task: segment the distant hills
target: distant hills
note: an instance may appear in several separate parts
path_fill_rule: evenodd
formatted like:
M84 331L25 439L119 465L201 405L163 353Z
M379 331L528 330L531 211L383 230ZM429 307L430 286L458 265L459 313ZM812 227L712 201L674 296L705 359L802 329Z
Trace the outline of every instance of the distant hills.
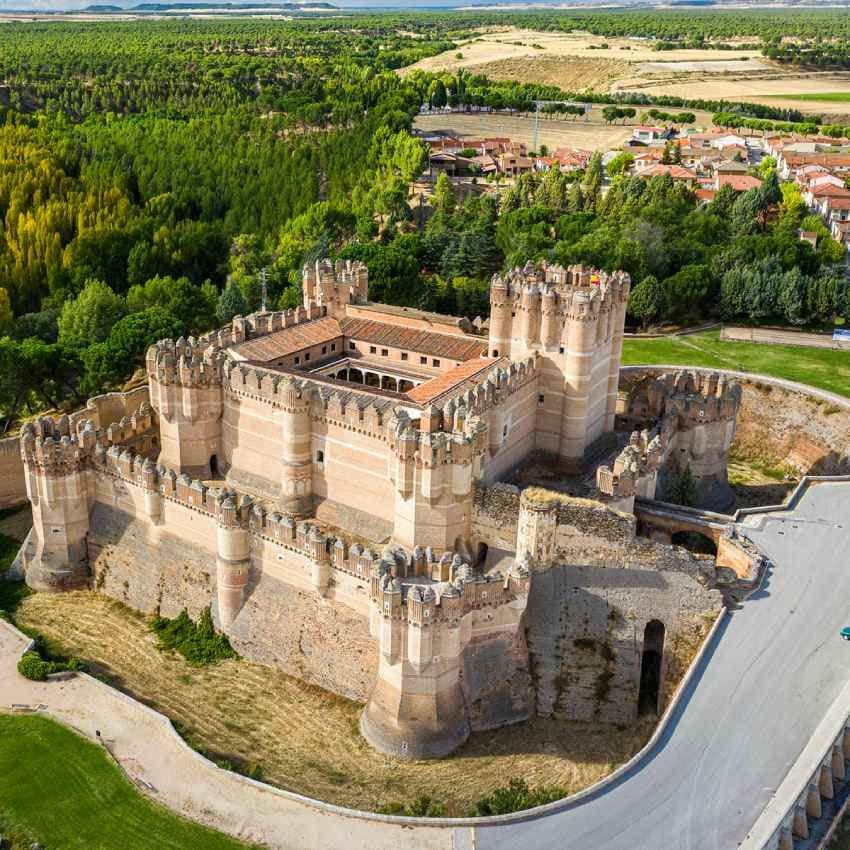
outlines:
M150 2L127 6L100 4L90 5L79 11L97 14L112 13L161 13L176 12L180 13L197 12L245 12L268 11L299 12L313 10L335 11L339 8L329 2L308 2L260 3L202 2L192 3L186 2L164 3Z

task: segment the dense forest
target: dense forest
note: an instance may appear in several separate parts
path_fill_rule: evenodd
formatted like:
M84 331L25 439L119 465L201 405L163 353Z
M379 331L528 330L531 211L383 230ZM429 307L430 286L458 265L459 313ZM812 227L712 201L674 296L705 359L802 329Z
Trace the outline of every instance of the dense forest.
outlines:
M85 396L122 385L138 366L148 345L162 337L201 333L236 314L258 308L264 269L270 305L283 308L297 304L302 263L325 255L363 258L370 266L373 298L475 317L488 313L488 276L507 265L545 258L629 270L636 284L632 321L685 320L720 314L755 321L774 319L800 324L821 323L850 312L844 278L831 271L843 252L823 231L817 252L796 238L797 227L825 230L809 218L799 198L779 193L774 177L739 198L723 191L708 208L700 208L690 192L662 177L648 181L603 171L598 157L584 173L524 177L499 197L485 192L461 201L443 178L429 203L409 198L409 186L427 164L427 147L408 132L419 106L441 90L448 100L522 109L553 90L459 75L397 74L394 70L445 49L481 16L377 15L275 22L255 20L5 24L0 30L0 412L5 425L44 408L79 404ZM758 111L721 103L708 105L737 120L795 120L793 111ZM691 101L660 103L685 108Z

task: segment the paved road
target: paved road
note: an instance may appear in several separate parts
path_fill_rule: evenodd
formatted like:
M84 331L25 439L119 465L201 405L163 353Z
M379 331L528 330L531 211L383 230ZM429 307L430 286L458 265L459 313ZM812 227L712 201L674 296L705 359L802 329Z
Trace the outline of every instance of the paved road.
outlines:
M850 676L850 646L838 637L839 628L850 623L850 482L818 484L809 488L795 511L749 517L746 533L775 563L762 588L727 618L714 651L710 653L653 756L593 800L539 820L477 830L476 850L733 850L744 837Z

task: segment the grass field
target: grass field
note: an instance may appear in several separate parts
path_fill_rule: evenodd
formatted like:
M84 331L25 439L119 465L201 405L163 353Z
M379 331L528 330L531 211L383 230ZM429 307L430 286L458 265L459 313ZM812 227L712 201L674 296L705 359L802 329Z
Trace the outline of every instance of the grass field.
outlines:
M850 92L814 92L808 93L774 96L792 100L805 101L814 101L832 103L850 103Z
M721 341L719 330L680 337L668 337L656 339L626 339L623 351L623 365L658 364L693 366L753 372L803 383L841 395L850 397L850 355L845 351L790 346Z
M466 814L476 800L515 777L526 779L530 785L559 784L571 794L608 774L640 748L652 731L651 720L629 729L546 719L476 734L452 757L440 761L409 762L392 759L372 750L359 735L358 722L362 706L260 665L233 660L202 668L191 668L180 655L160 653L143 617L114 601L88 591L63 594L34 594L18 600L17 623L45 634L53 648L80 657L96 672L173 719L196 746L202 746L213 759L226 759L241 766L259 765L262 778L286 789L339 804L368 809L395 802L409 803L422 793L445 803L450 814ZM681 647L691 657L697 646Z
M180 818L146 799L136 790L102 749L47 718L33 715L15 716L0 714L0 832L9 832L20 846L30 847L28 841L38 840L48 850L159 850L196 848L206 850L245 850L246 845Z

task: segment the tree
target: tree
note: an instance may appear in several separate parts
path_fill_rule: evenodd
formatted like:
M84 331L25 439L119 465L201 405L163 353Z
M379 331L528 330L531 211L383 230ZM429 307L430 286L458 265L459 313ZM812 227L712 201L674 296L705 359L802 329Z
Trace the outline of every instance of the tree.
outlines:
M176 280L169 276L158 276L149 280L142 286L132 286L127 296L127 305L131 312L139 312L152 307L160 307L168 314L179 320L183 327L182 334L198 335L211 329L215 325L218 294L214 286L209 281L201 286L193 285L186 276Z
M677 273L666 279L664 283L669 305L677 317L684 319L692 316L696 317L707 307L716 290L714 279L706 265L698 264L691 264L682 267Z
M595 151L588 162L583 179L581 183L581 188L585 205L591 206L595 205L600 190L602 185L603 176L602 163L602 155L600 151Z
M674 504L692 507L696 505L698 498L697 485L689 466L686 466L681 472L670 479L667 484L666 493L666 500Z
M603 120L608 124L621 117L619 108L609 105L604 107L602 111Z
M649 323L662 317L666 309L667 299L665 290L656 277L650 275L646 277L631 291L628 302L628 312L641 322L642 329L646 328Z
M441 79L437 78L431 84L429 88L429 102L432 108L441 108L446 106L447 102L447 94L445 86Z
M11 302L6 288L0 288L0 336L6 334L11 328L13 317Z
M454 211L456 203L455 192L449 177L445 172L441 172L435 184L432 201L432 204L437 212L449 215Z
M615 177L626 173L631 167L634 160L634 155L626 151L621 151L608 162L606 169L610 177Z
M219 320L224 324L231 322L234 317L238 315L244 315L246 311L246 307L244 297L239 286L230 281L219 298L216 313Z
M59 320L59 340L62 345L74 348L81 349L93 343L105 340L115 323L125 315L127 311L124 299L117 295L104 283L95 279L88 281L78 296L64 304Z
M85 373L81 388L88 394L94 394L126 380L141 362L147 349L160 339L178 337L185 331L181 321L161 307L155 306L126 316L116 323L105 342L94 344L84 351L82 355Z

